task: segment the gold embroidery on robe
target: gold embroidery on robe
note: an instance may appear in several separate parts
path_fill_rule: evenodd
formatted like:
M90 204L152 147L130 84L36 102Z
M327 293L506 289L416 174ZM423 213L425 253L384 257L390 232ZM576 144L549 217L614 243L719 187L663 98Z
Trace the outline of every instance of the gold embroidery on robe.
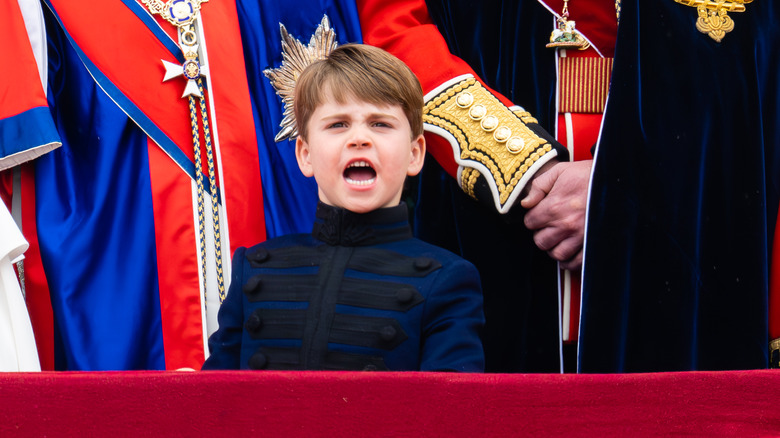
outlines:
M717 42L721 42L725 35L734 29L734 21L728 16L728 12L744 12L746 8L744 4L750 3L754 0L733 0L729 1L723 0L674 0L678 3L696 8L699 16L696 22L696 29L709 36Z

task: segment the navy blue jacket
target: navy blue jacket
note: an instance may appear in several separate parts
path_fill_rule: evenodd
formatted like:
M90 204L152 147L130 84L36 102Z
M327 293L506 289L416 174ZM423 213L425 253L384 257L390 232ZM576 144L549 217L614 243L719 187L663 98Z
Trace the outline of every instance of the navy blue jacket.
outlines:
M240 248L235 252L231 286L218 315L219 329L208 339L211 354L202 369L353 370L406 370L482 372L485 365L480 335L484 322L479 274L472 264L447 251L412 238L405 204L360 215L320 203L312 234L289 235L270 240L248 249Z

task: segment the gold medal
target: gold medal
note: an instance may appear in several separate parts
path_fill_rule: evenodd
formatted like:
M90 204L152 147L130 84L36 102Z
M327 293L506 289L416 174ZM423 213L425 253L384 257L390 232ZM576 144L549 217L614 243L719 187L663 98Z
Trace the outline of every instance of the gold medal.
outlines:
M550 42L545 46L549 48L575 48L579 50L586 50L590 45L588 41L575 29L575 21L569 20L568 3L569 0L564 0L564 4L561 16L557 20L557 28L554 29L550 37Z
M166 70L163 82L182 76L188 80L182 97L193 96L202 97L197 81L202 76L207 75L208 70L206 66L199 63L197 36L194 24L202 3L209 0L142 0L152 14L158 14L178 29L179 37L179 44L185 59L182 65L163 60L162 61Z
M163 18L175 26L180 28L191 24L196 18L202 3L209 0L170 0L166 1L158 0L142 0L152 14L158 14Z

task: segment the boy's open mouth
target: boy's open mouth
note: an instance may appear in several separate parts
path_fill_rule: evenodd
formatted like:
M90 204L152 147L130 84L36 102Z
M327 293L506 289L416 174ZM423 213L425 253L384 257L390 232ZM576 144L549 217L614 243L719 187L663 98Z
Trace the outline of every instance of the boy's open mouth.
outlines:
M344 171L343 175L347 183L355 185L368 185L374 182L376 178L376 172L367 161L355 161L357 162L350 163Z

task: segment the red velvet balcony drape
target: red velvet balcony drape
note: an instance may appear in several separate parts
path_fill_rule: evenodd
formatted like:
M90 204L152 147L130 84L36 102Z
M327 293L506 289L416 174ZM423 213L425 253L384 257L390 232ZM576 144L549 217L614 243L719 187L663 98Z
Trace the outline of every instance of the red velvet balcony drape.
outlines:
M190 372L0 373L0 436L181 436L352 437L605 436L657 436L673 434L688 436L780 436L780 403L777 396L780 372L766 371L700 372L610 375L538 375L414 373L287 372Z

